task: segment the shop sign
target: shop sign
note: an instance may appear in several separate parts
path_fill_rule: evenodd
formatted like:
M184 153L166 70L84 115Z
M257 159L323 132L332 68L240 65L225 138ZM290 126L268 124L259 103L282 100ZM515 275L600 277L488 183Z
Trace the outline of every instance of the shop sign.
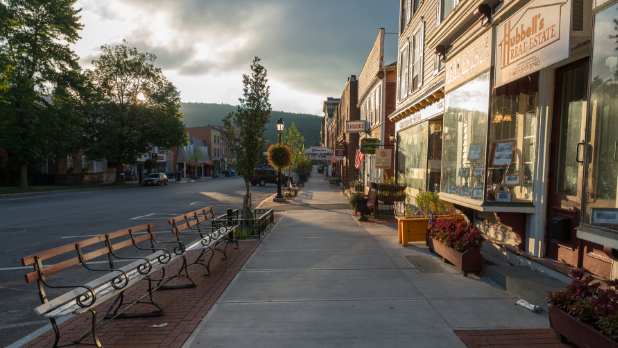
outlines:
M335 158L338 160L342 160L347 154L346 152L347 148L347 144L345 143L338 143L336 144L335 153Z
M368 129L366 121L360 121L356 120L358 121L347 121L346 124L346 132L349 133L359 133L364 132Z
M313 146L305 150L305 154L315 154L332 155L333 153L334 152L330 149L326 147L323 147Z
M485 33L475 40L460 52L450 58L446 64L445 91L447 92L452 90L491 67L492 37L492 30L490 29Z
M380 149L376 151L376 166L374 166L378 169L391 169L392 149Z
M361 140L361 153L364 154L375 154L376 149L379 144L379 139L371 138L366 138Z
M533 0L497 27L496 36L497 40L496 49L496 87L500 86L537 71L559 61L569 57L570 49L570 34L571 0L564 1L550 0Z
M309 154L305 153L304 156L309 159L316 160L329 160L332 155L332 151L331 154L327 154L311 153Z
M442 99L411 115L396 123L396 132L404 129L419 123L433 117L444 113L444 99Z

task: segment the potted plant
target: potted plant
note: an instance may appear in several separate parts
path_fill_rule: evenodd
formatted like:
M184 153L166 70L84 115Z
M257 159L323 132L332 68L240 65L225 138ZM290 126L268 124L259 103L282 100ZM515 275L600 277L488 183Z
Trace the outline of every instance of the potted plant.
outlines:
M436 217L445 218L463 221L463 217L457 211L452 204L440 200L437 194L430 192L419 192L415 198L415 205L411 204L409 196L407 199L404 216L396 216L398 224L399 243L407 247L409 242L421 242L426 240L426 231L429 226L431 216Z
M348 203L351 208L354 209L355 216L358 210L357 209L357 201L360 199L364 198L364 194L362 193L354 193L352 194L351 194L348 200Z
M586 276L582 270L575 270L571 273L574 278L564 291L548 292L548 302L550 326L556 333L556 337L563 343L567 340L580 347L597 347L601 348L610 347L614 348L618 347L618 292L617 288L618 280L608 281L602 289L600 282L594 282L591 276Z
M483 259L480 251L484 239L480 233L472 224L452 219L441 218L431 225L427 232L427 245L431 251L438 253L443 257L443 260L448 260L463 271L464 276L467 276L468 272L478 272L482 270L482 263Z

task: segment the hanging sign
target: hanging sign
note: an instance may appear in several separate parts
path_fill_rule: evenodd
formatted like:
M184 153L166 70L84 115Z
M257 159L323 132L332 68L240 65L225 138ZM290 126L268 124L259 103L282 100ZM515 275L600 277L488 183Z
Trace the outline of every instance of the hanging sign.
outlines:
M346 124L346 132L349 133L358 133L365 132L367 129L367 122L358 120L359 121L347 121Z
M366 154L375 154L376 149L379 144L379 139L371 138L366 138L361 140L361 153Z
M571 0L564 1L552 0L533 0L509 18L497 26L496 35L497 42L495 54L496 58L496 87L500 86L541 69L569 57L570 49L570 38Z
M338 143L336 144L335 153L335 159L340 160L342 160L347 154L346 149L347 151L347 144L345 143Z
M380 149L376 151L376 164L375 168L380 169L391 169L391 167L392 149Z
M326 147L323 147L313 146L305 150L305 154L316 154L329 155L329 156L333 154L333 151L330 149Z

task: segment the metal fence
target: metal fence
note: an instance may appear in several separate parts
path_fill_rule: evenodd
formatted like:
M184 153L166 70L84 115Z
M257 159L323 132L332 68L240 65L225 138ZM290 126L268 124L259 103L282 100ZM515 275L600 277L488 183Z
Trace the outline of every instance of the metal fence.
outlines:
M253 238L261 239L261 235L265 232L268 227L274 223L274 212L272 208L270 209L252 209L251 211L252 217L245 217L243 213L238 210L229 210L226 214L219 216L214 219L213 224L219 224L236 225L240 226L238 236L240 239Z

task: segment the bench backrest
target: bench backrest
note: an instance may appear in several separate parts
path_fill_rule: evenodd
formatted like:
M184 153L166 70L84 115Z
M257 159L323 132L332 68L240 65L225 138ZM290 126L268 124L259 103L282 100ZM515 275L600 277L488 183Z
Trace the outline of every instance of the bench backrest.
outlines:
M106 255L110 255L110 267L113 267L110 254L111 250L115 251L156 237L156 232L151 231L154 224L150 223L94 237L74 243L59 247L39 253L22 258L22 266L34 265L35 271L25 275L26 283L41 279L46 276L59 272L68 268L93 259ZM77 256L48 266L43 268L42 261L70 253L75 253ZM85 253L82 252L85 247L95 246L101 242L101 248ZM136 237L132 234L143 231L148 231L144 235ZM125 237L123 241L116 240L115 244L113 240L121 237ZM130 239L126 239L126 236L130 236Z
M196 226L198 231L200 231L200 226L205 222L210 221L215 218L214 210L212 206L204 208L168 220L168 222L172 227L172 232L176 234L181 231L187 229L194 229L191 227Z
M369 193L369 201L375 202L377 195L377 190L375 189L371 189Z
M370 188L369 187L365 187L364 192L365 196L368 196L370 191Z

